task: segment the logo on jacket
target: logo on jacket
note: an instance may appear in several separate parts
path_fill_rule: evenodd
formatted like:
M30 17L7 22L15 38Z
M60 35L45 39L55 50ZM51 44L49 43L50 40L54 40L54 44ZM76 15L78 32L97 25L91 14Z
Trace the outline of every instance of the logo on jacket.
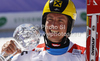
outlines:
M75 55L77 54L81 54L82 51L77 49L73 49L72 53Z
M57 47L61 46L61 44L53 44L52 42L52 46Z

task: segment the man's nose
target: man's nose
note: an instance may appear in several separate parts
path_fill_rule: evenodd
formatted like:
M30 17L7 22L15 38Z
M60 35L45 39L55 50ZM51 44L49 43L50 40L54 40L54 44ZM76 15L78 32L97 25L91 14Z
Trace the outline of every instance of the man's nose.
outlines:
M59 26L57 22L58 21L53 21L52 25L50 26L54 29L58 29L58 25Z
M52 25L54 26L58 26L58 22L57 21L53 21Z

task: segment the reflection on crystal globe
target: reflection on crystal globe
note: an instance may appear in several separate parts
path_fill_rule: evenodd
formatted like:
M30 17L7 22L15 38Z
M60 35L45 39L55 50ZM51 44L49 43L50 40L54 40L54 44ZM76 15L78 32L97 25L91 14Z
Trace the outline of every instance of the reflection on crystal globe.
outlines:
M15 30L13 36L20 45L27 50L31 50L35 48L39 43L40 39L39 41L40 35L39 30L34 26L31 24L22 24L18 26Z

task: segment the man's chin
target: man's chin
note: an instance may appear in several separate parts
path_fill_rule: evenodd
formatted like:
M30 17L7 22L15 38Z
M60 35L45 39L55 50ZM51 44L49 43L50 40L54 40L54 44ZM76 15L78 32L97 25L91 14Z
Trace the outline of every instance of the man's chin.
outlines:
M56 42L56 43L60 42L59 38L54 37L56 38L53 37L48 39L52 42Z

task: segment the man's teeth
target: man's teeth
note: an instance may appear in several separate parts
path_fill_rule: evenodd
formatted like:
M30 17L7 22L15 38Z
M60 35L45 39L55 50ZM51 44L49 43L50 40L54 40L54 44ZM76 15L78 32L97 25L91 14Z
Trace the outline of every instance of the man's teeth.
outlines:
M58 31L55 31L51 30L52 33L58 33Z

